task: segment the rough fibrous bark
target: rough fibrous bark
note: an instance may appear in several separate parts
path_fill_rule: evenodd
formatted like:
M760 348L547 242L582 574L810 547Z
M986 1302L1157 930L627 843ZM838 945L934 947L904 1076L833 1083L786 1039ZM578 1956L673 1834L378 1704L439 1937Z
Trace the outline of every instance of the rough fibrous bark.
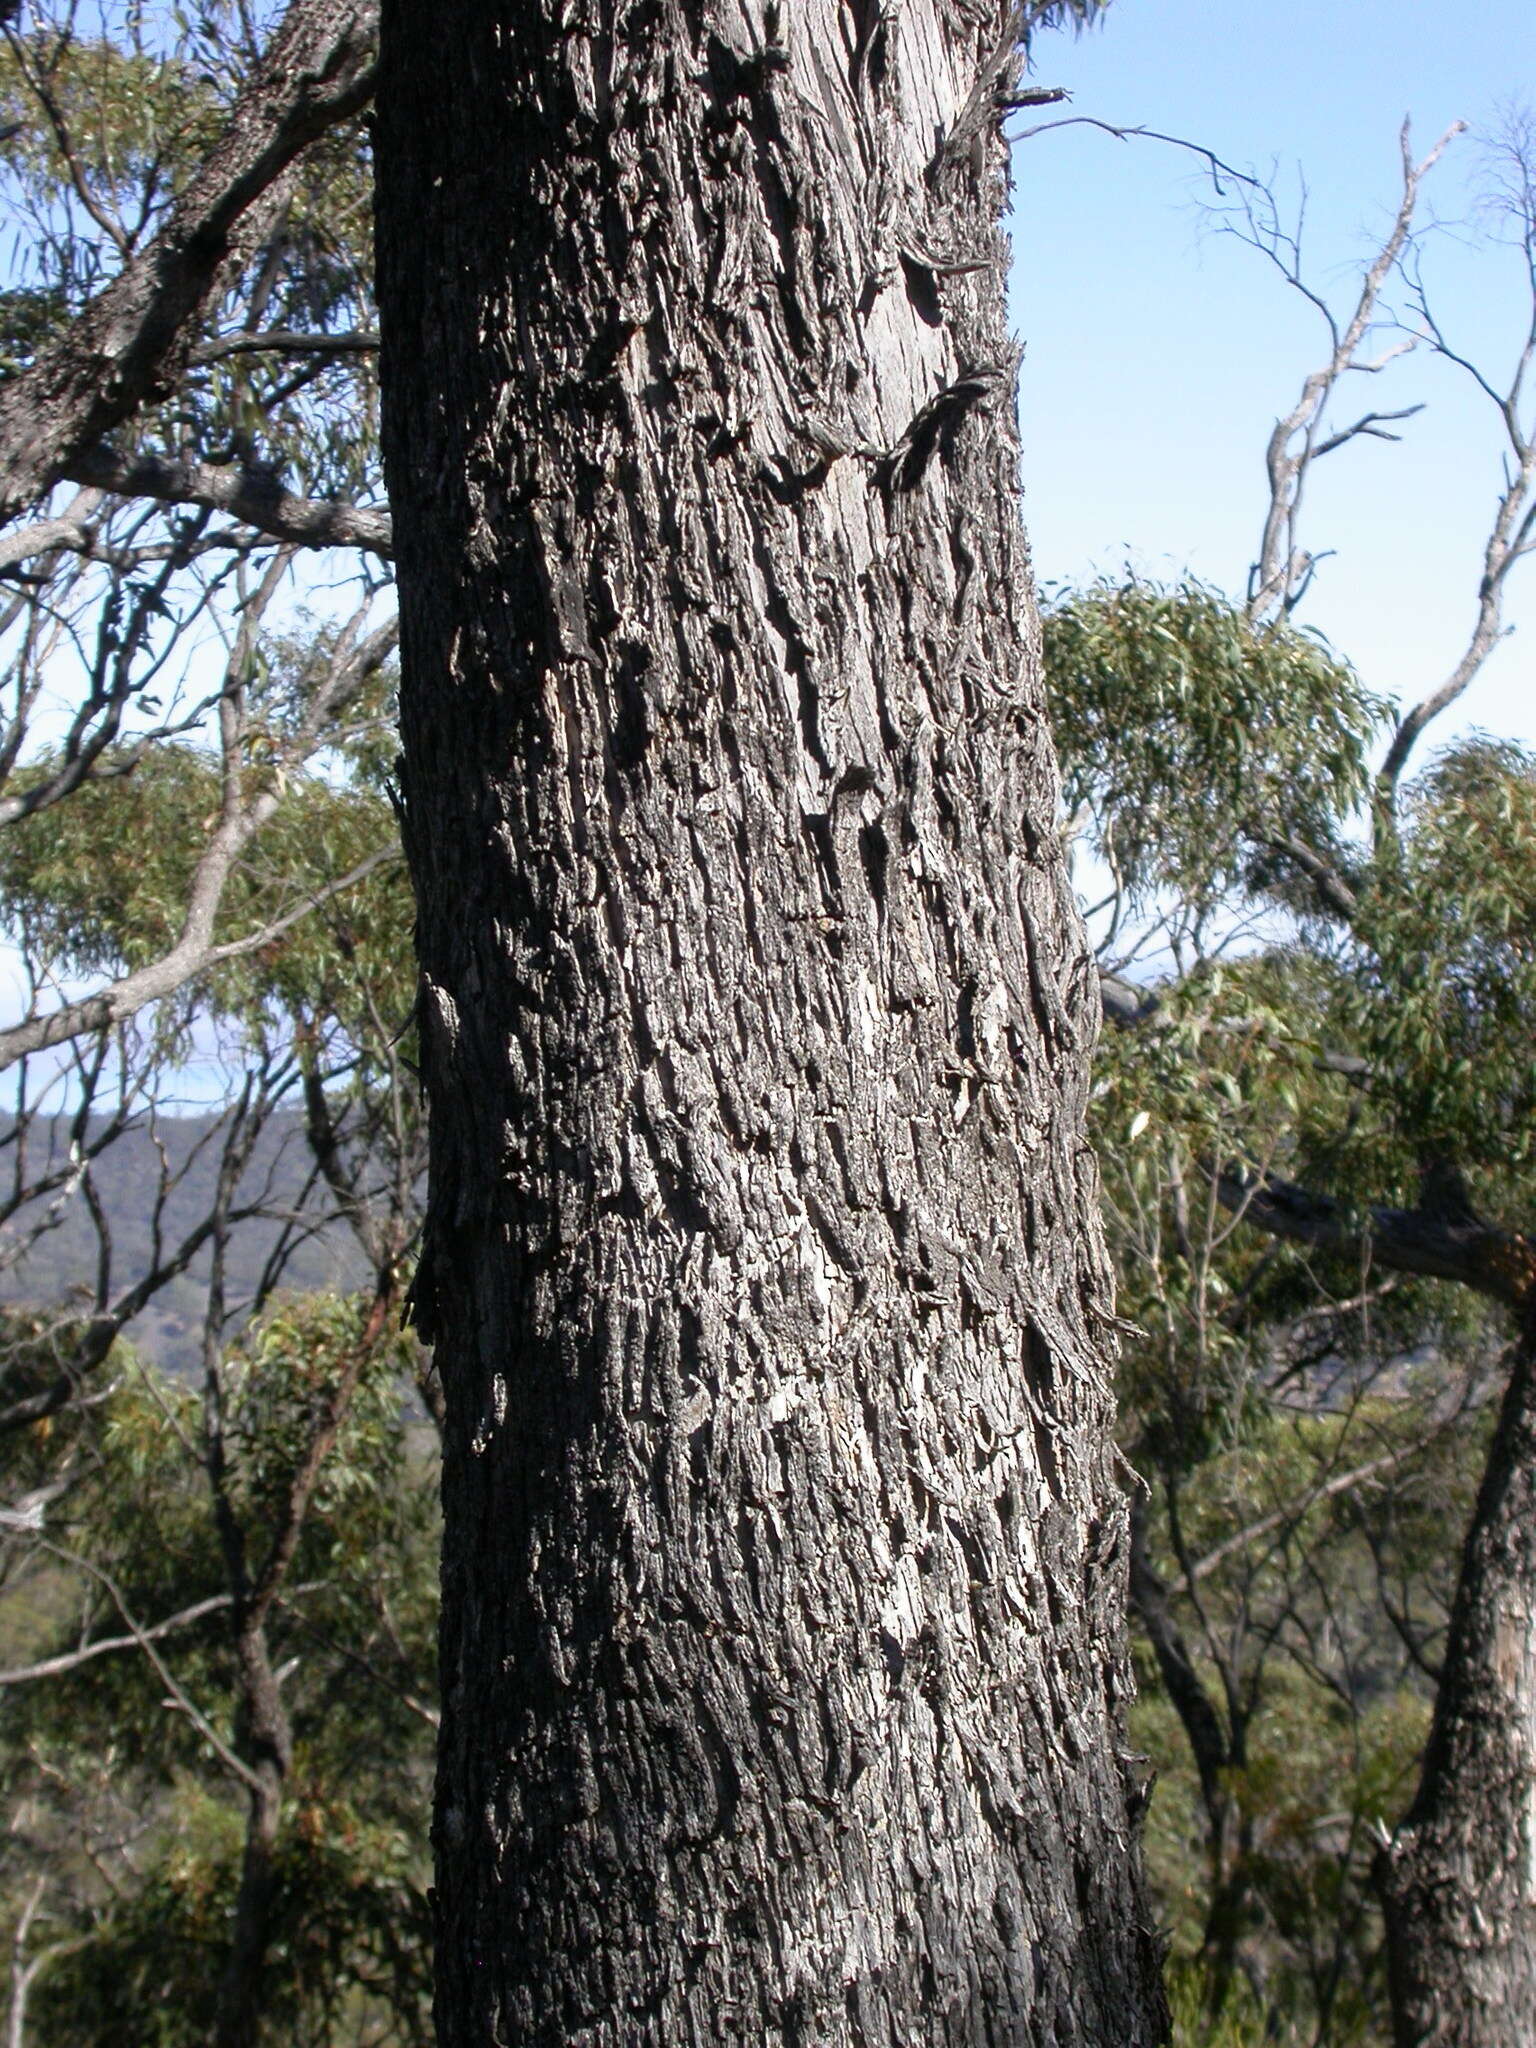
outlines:
M784 9L716 0L399 0L384 11L377 141L385 439L401 590L405 827L418 895L433 1187L417 1314L437 1343L446 1395L443 1725L437 1809L440 2038L447 2048L503 2043L1150 2043L1162 2035L1155 1956L1142 1913L1123 1737L1125 1513L1110 1461L1106 1274L1083 1118L1096 982L1062 873L1034 613L1016 500L1012 346L1002 324L996 100L1012 61L996 0L801 0Z
M1520 1344L1467 1539L1418 1795L1376 1870L1387 1916L1389 1970L1396 2048L1527 2048L1536 2037L1536 1301L1527 1301Z

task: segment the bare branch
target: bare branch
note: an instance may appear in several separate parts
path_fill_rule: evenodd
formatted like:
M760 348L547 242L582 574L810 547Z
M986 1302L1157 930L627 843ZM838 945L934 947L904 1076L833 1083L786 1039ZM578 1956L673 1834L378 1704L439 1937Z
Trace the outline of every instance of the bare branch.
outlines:
M1465 649L1447 680L1403 714L1377 779L1376 821L1378 833L1392 831L1398 786L1412 751L1426 728L1464 694L1506 632L1503 609L1504 589L1510 571L1531 549L1536 526L1536 418L1527 424L1521 414L1527 377L1536 358L1536 269L1530 254L1536 243L1536 185L1531 178L1530 138L1517 130L1506 138L1506 150L1519 175L1501 202L1515 217L1521 241L1529 300L1526 331L1512 370L1500 386L1472 359L1451 344L1433 309L1420 265L1413 263L1407 273L1420 337L1441 357L1466 374L1496 410L1507 447L1503 484L1485 544L1474 622Z
M1385 423L1401 421L1414 417L1426 408L1421 402L1395 411L1367 413L1349 427L1332 435L1312 450L1312 458L1314 462L1361 435L1392 442L1400 442L1403 436L1385 431ZM1375 369L1382 367L1379 362L1368 365L1355 364L1349 367Z
M1047 121L1013 133L1007 138L1014 143L1026 141L1042 134L1074 126L1087 126L1121 140L1147 139L1163 143L1198 157L1205 163L1218 192L1223 190L1222 180L1229 180L1236 184L1259 187L1259 182L1253 176L1230 165L1205 146L1140 125L1130 126L1116 125L1095 117L1080 115L1071 115Z
M66 513L12 530L0 537L0 570L8 569L25 560L56 551L87 553L92 544L93 530L88 523L89 513L99 501L100 493L81 490Z
M187 359L188 367L196 368L239 354L270 352L285 354L312 353L326 355L377 353L380 339L376 333L364 331L334 334L297 332L292 330L273 329L262 332L233 334L203 345L191 351Z
M102 1586L112 1600L133 1643L145 1654L170 1697L166 1703L181 1711L230 1772L254 1791L261 1788L256 1774L238 1757L174 1678L156 1648L154 1636L137 1622L114 1578L93 1561L44 1541L38 1547L60 1562L82 1572Z
M1295 1527L1312 1508L1391 1473L1422 1451L1438 1435L1438 1431L1339 1473L1306 1490L1302 1496L1262 1516L1222 1540L1191 1565L1191 1581L1198 1581L1218 1569L1227 1559L1246 1550L1282 1528ZM1167 1587L1173 1597L1187 1590L1189 1582L1182 1577Z
M376 9L374 0L293 0L264 58L232 112L228 128L177 204L161 232L126 263L117 278L0 393L0 519L9 519L42 496L71 456L96 444L134 413L165 379L222 269L238 226L309 142L365 105L372 91Z
M1519 1233L1505 1230L1474 1217L1444 1214L1433 1208L1406 1210L1379 1205L1352 1205L1307 1190L1271 1172L1251 1173L1234 1168L1216 1174L1214 1184L1222 1204L1254 1227L1288 1241L1391 1270L1458 1282L1517 1312L1527 1305L1536 1282L1536 1245Z
M269 474L238 464L212 465L189 457L170 459L150 455L122 458L103 445L71 456L60 468L66 478L124 498L144 497L170 504L187 504L228 513L248 525L289 544L312 548L343 547L363 549L387 558L392 555L392 527L388 512L334 501L310 499L289 493Z
M1309 581L1313 560L1296 543L1299 511L1310 466L1321 456L1360 434L1376 432L1375 421L1408 417L1412 408L1398 414L1371 414L1344 433L1317 440L1323 415L1339 381L1350 370L1377 371L1390 356L1362 360L1359 353L1377 313L1382 290L1398 265L1409 237L1423 182L1466 123L1454 122L1422 160L1414 161L1407 121L1400 134L1401 186L1398 205L1389 230L1363 274L1352 313L1342 324L1301 275L1300 230L1288 237L1271 221L1249 223L1244 237L1275 261L1289 282L1321 312L1330 332L1328 359L1306 377L1295 406L1274 425L1265 457L1269 496L1258 559L1250 572L1247 614L1255 626L1291 614Z
M228 1609L233 1603L233 1595L225 1593L206 1598L151 1626L121 1636L98 1638L72 1651L62 1653L30 1665L0 1671L0 1689L65 1675L102 1656L160 1641L213 1613Z
M394 650L399 627L393 619L336 662L324 686L316 693L303 720L272 763L273 772L259 795L245 797L235 776L227 785L224 811L195 868L180 933L174 945L158 959L79 999L0 1031L0 1073L29 1054L126 1020L150 1003L164 999L215 964L249 954L289 927L310 908L363 878L390 850L384 850L259 931L220 945L213 939L217 916L237 860L280 805L284 776L311 754L336 715Z

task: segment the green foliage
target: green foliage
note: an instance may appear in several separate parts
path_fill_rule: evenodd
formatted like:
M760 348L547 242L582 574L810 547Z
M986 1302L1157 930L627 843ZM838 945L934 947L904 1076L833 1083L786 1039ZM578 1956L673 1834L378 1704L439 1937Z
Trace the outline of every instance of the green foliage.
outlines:
M166 211L219 139L252 60L242 10L215 0L192 16L176 8L146 36L143 10L133 9L107 33L82 34L73 6L36 9L30 34L0 48L0 122L14 130L0 173L0 192L32 231L20 251L22 273L0 300L0 375L16 370L162 226ZM215 460L258 461L291 474L303 492L354 497L377 490L375 366L371 354L293 356L257 352L194 358L167 409L149 409L127 437L177 450L190 443ZM207 333L246 326L254 309L264 327L319 336L368 327L372 317L371 181L366 132L355 123L329 132L304 154L285 181L284 202L264 245L227 278L225 298L210 308Z
M33 218L37 231L30 254L60 320L73 315L116 265L117 251L93 214L112 221L122 235L142 234L219 138L225 113L208 74L180 58L74 33L72 24L39 21L28 36L0 47L0 121L14 132L6 146L4 180L12 206ZM30 336L34 347L50 329L42 325Z
M1150 1880L1173 1945L1171 1980L1182 2040L1224 2048L1252 2041L1385 2044L1381 1929L1368 1874L1380 1831L1395 1824L1412 1790L1431 1700L1424 1672L1405 1646L1441 1640L1460 1530L1470 1513L1491 1413L1455 1413L1457 1380L1497 1345L1486 1306L1460 1288L1374 1274L1362 1260L1327 1259L1247 1229L1219 1198L1215 1169L1231 1161L1366 1201L1414 1183L1417 1154L1393 1089L1335 1054L1379 1051L1367 1030L1384 999L1360 947L1320 942L1314 929L1287 944L1202 964L1163 991L1159 1010L1138 1029L1107 1033L1095 1067L1094 1120L1122 1312L1139 1330L1121 1346L1121 1439L1153 1486L1150 1557L1231 1750L1212 1815L1188 1740L1145 1648L1135 1737L1160 1770L1146 1830ZM1405 812L1404 868L1432 857L1417 793ZM1413 921L1421 943L1434 931L1432 897Z
M1430 1711L1429 1697L1379 1599L1379 1577L1415 1587L1413 1622L1431 1641L1443 1619L1455 1562L1445 1529L1471 1509L1487 1430L1450 1427L1421 1444L1422 1411L1396 1394L1375 1395L1332 1408L1251 1406L1245 1423L1178 1487L1180 1556L1204 1558L1245 1528L1256 1532L1201 1575L1197 1602L1181 1591L1178 1604L1202 1681L1214 1698L1224 1695L1223 1660L1235 1655L1244 1705L1239 1756L1224 1769L1227 1904L1246 1972L1213 2010L1213 1955L1219 1951L1209 1822L1188 1743L1145 1649L1138 1656L1142 1693L1131 1719L1135 1742L1160 1768L1145 1835L1150 1885L1172 1946L1170 1976L1184 2040L1385 2043L1380 1923L1369 1872L1382 1833L1396 1824L1413 1790ZM1402 1461L1361 1486L1327 1493L1329 1482L1355 1465L1396 1456ZM1162 1538L1155 1561L1174 1585L1181 1565Z
M27 366L37 351L67 318L64 292L58 286L46 285L37 287L15 286L0 292L0 379L8 378Z
M1530 1164L1536 1111L1536 760L1513 744L1476 737L1445 753L1406 793L1392 858L1379 864L1361 919L1362 963L1356 986L1356 1028L1383 1081L1398 1127L1417 1153L1449 1157L1502 1180L1501 1204L1512 1223L1531 1213L1508 1183Z
M275 1915L262 2017L264 2039L309 2048L355 2041L429 2048L431 1925L416 1843L398 1827L365 1821L344 1796L299 1801L275 1853ZM114 2044L130 2040L155 2048L198 2048L213 2036L216 1999L239 1878L240 1840L230 1811L184 1786L167 1811L164 1847L141 1887L105 1906L88 1940L47 1972L33 2014L39 2043Z
M410 1372L415 1340L395 1325L383 1341L368 1341L369 1299L318 1295L281 1302L233 1346L227 1357L223 1396L226 1438L236 1466L233 1496L248 1526L258 1531L276 1526L321 1415L365 1346L366 1362L349 1397L338 1455L328 1459L309 1507L295 1574L322 1582L325 1598L345 1597L349 1587L374 1587L375 1564L402 1540L400 1481L406 1462L406 1423L399 1392Z
M235 942L297 912L377 852L391 856L316 914L301 916L258 950L217 965L184 992L181 1005L257 1027L273 1006L289 1016L339 1015L345 1023L367 995L384 1018L401 1019L409 1012L414 975L410 959L412 916L392 812L384 796L361 784L345 787L312 772L287 781L270 821L236 864L221 901L215 941ZM75 977L130 971L161 958L180 934L194 872L219 821L223 793L218 761L189 745L153 749L129 774L86 784L70 800L11 827L0 837L0 917L21 934L34 956ZM247 795L272 784L270 733L258 728L247 747ZM16 778L22 789L49 771L49 756Z
M1255 847L1279 829L1331 846L1367 789L1368 746L1383 717L1383 706L1364 689L1346 662L1314 635L1283 626L1255 631L1232 601L1193 580L1169 588L1131 576L1058 595L1043 616L1046 674L1069 815L1088 810L1095 845L1129 899L1138 904L1165 890L1203 910L1251 880Z
M257 1571L321 1406L364 1343L365 1365L304 1525L298 1553L268 1628L295 1737L289 1794L278 1844L272 1941L263 1982L263 2038L324 2048L360 2041L416 2045L428 2041L429 1947L423 1814L431 1768L430 1700L435 1646L435 1459L402 1391L409 1339L371 1339L366 1301L309 1296L280 1303L225 1357L221 1408L232 1507ZM0 1893L19 1903L39 1873L48 1879L52 1932L69 1943L39 1978L27 2038L41 2047L143 2040L173 2048L210 2038L212 2000L227 1952L244 1832L244 1793L155 1664L132 1645L5 1692L0 1747L17 1822L0 1853ZM49 1517L49 1548L17 1551L0 1586L0 1641L30 1660L144 1627L226 1593L224 1550L204 1471L204 1397L126 1355L110 1398L84 1415L72 1442L53 1430L31 1449L66 1484ZM157 1651L179 1694L226 1744L237 1736L237 1690L227 1603L162 1637Z
M47 1310L10 1304L0 1306L0 1408L47 1395L60 1380L78 1369L82 1319L65 1308ZM81 1412L71 1408L28 1429L0 1435L0 1484L7 1496L23 1494L47 1483L57 1468L66 1443L74 1445L86 1424Z
M1348 1109L1349 1086L1320 1063L1319 1025L1332 993L1327 965L1291 953L1257 955L1200 969L1166 997L1160 1013L1143 1029L1107 1034L1098 1054L1092 1115L1123 1314L1147 1334L1124 1351L1121 1382L1124 1433L1159 1470L1197 1466L1239 1425L1253 1395L1253 1330L1315 1301L1316 1282L1303 1255L1233 1227L1214 1185L1211 1162L1238 1159L1290 1172L1307 1165Z

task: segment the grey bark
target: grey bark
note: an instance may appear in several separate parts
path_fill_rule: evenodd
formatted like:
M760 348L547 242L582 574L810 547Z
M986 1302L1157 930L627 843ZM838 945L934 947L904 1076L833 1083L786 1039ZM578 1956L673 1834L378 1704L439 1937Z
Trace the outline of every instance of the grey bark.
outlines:
M1217 1185L1221 1198L1261 1230L1360 1262L1459 1282L1512 1311L1518 1333L1512 1369L1464 1547L1431 1726L1414 1803L1375 1865L1384 1910L1395 2048L1527 2048L1536 2038L1536 1242L1478 1216L1454 1165L1435 1159L1426 1164L1417 1208L1347 1205L1271 1176L1222 1176Z
M416 1306L446 1389L443 1728L435 1821L442 2043L1148 2044L1164 2036L1123 1745L1125 1512L1111 1465L1107 1273L1083 1121L1096 980L1062 870L1033 601L1018 513L996 103L1011 77L1010 6L820 0L750 12L730 0L456 0L429 11L398 0L384 9L377 136L384 437L401 590L405 833L417 889L432 1193Z
M1410 1210L1379 1204L1350 1203L1302 1187L1273 1173L1232 1168L1217 1174L1216 1193L1226 1207L1261 1232L1347 1259L1364 1260L1383 1269L1458 1282L1516 1312L1523 1310L1532 1286L1533 1248L1527 1237L1482 1220L1469 1206L1450 1208L1427 1200Z
M1376 1870L1387 1918L1389 1974L1396 2048L1527 2048L1536 2037L1536 1297L1534 1293L1468 1535L1418 1794Z
M173 460L142 454L127 460L102 447L66 460L60 473L70 480L123 497L147 497L171 504L195 505L228 513L243 523L290 544L318 548L359 548L387 558L391 550L388 513L337 501L304 498L285 490L271 477L234 464L215 465L184 457ZM16 545L36 554L48 547L69 544L69 537L49 531L68 522L40 522L29 541L19 536Z

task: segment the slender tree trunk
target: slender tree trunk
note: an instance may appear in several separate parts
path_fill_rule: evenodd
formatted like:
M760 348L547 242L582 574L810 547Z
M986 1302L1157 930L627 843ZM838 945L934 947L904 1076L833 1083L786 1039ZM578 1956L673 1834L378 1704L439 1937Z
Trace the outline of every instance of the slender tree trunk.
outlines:
M1419 1791L1377 1871L1385 1909L1396 2048L1528 2048L1536 2039L1536 1299L1522 1315L1523 1332L1467 1539Z
M1252 1888L1249 1866L1251 1827L1232 1791L1231 1778L1245 1767L1246 1724L1228 1696L1225 1721L1201 1678L1173 1613L1169 1593L1152 1561L1147 1533L1148 1509L1146 1493L1138 1491L1130 1503L1129 1589L1131 1601L1154 1655L1165 1692L1184 1729L1199 1780L1205 1825L1208 1907L1200 1954L1207 1974L1207 2003L1214 2014L1223 2011L1237 1980L1241 1946L1251 1916Z
M377 142L385 435L402 592L406 830L418 896L433 1189L417 1306L446 1387L443 1726L436 1823L441 2043L1150 2044L1163 2032L1123 1760L1125 1517L1110 1462L1106 1271L1082 1116L1096 986L1062 870L1027 562L1018 521L996 107L1013 65L999 1L453 0L430 10L396 0L385 15Z
M236 1651L240 1688L239 1750L253 1777L247 1789L247 1823L229 1952L219 1984L214 2048L251 2048L261 2037L264 1971L272 1933L272 1909L276 1884L275 1857L292 1754L292 1736L261 1620L246 1620L237 1628Z

